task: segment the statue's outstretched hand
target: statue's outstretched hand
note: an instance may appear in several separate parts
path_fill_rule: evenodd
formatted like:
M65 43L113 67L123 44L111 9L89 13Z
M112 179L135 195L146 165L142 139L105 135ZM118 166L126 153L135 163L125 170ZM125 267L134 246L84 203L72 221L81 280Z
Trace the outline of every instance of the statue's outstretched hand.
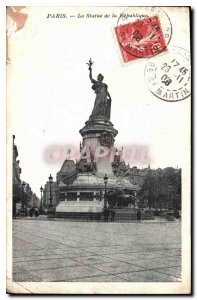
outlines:
M94 62L91 60L91 57L88 62L89 63L85 63L90 67L88 68L91 72L92 69L92 66Z

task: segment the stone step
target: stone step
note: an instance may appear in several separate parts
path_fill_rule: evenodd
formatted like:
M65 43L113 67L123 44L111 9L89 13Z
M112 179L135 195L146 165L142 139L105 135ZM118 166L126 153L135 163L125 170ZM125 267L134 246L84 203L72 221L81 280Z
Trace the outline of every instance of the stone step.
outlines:
M68 219L85 220L93 220L100 221L104 220L104 216L100 213L79 212L78 212L55 212L55 218L64 218ZM136 215L137 214L127 214L121 213L123 214L117 213L115 216L115 222L122 221L128 222L130 221L137 220ZM153 220L155 219L154 216L143 214L142 215L141 220ZM110 216L109 219L110 221Z
M60 218L69 218L73 219L71 218L78 219L94 219L98 220L101 219L102 215L101 213L97 213L81 212L55 212L55 217Z

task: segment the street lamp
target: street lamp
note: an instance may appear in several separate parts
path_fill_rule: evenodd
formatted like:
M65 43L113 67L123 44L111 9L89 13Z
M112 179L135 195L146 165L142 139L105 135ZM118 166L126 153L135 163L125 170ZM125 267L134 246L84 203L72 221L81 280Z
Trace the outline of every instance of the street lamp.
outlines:
M136 191L133 191L134 199L134 208L135 208L137 203L135 202L137 202L136 197Z
M167 220L169 221L173 221L175 220L174 217L173 205L172 200L172 185L170 185L168 186L169 194L170 194L169 197L168 205Z
M53 179L53 178L50 173L49 179L50 191L49 204L49 206L52 207L52 199L51 186Z
M108 208L107 207L107 186L106 188L108 180L107 174L106 173L103 179L104 179L105 188L104 201L104 209Z
M40 187L41 197L40 210L41 214L42 212L42 199L43 187L42 186Z
M51 187L53 180L53 178L50 173L49 180L50 194L49 199L49 203L47 211L48 217L50 218L54 217L54 210L52 206L52 194Z
M22 187L22 210L24 210L24 199L25 201L24 197L25 199L24 193L25 195L24 190L25 186L25 182L23 180Z

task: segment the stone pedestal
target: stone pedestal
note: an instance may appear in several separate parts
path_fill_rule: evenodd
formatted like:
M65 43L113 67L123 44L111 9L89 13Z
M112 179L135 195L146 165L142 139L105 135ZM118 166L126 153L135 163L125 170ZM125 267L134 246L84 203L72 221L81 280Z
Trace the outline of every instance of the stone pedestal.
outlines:
M87 121L84 127L80 131L81 136L82 134L83 140L83 149L88 149L90 152L93 159L96 164L96 176L103 177L106 173L109 177L113 177L112 164L114 159L115 151L114 144L115 136L119 133L115 128L114 130L113 124L109 121L97 120L92 121Z

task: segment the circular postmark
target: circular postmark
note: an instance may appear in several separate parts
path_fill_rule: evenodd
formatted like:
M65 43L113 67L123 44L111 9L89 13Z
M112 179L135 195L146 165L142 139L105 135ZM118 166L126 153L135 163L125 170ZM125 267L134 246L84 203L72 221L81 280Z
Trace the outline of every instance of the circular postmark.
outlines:
M145 58L154 56L164 51L169 43L172 35L172 26L169 18L167 14L163 9L156 7L130 7L120 14L117 23L117 27L115 27L115 33L122 52L123 51L128 54L138 58Z
M157 57L151 58L147 64L145 68L145 75L146 83L149 89L154 95L162 100L172 102L183 100L190 96L191 92L191 77L190 56L190 52L182 48L178 47L172 47L167 54Z

